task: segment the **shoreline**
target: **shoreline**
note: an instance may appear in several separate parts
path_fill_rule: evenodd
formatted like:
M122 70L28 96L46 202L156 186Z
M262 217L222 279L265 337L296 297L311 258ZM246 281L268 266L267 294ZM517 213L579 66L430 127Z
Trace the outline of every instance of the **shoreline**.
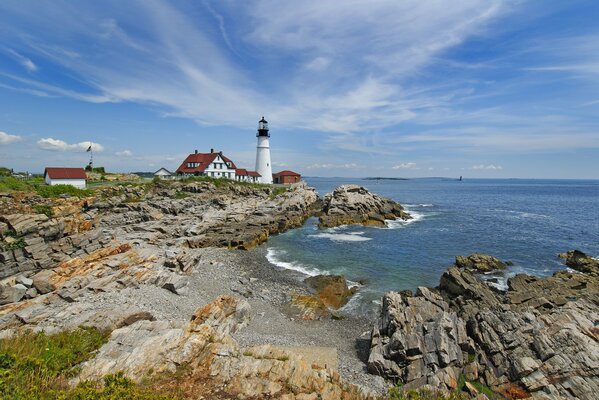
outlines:
M389 385L381 378L367 373L366 369L370 346L370 333L378 318L378 313L371 318L340 312L345 317L340 320L329 318L307 321L295 318L290 312L288 305L290 293L309 294L308 286L302 282L307 276L298 271L284 269L269 262L266 257L267 243L248 251L235 252L219 249L208 249L200 264L192 276L190 287L194 284L196 274L205 279L217 271L228 275L230 286L217 289L213 286L214 293L228 293L240 297L235 276L248 279L246 284L254 294L246 299L252 307L253 317L248 326L232 336L244 347L265 344L284 346L315 346L336 348L338 357L338 371L343 379L383 394Z

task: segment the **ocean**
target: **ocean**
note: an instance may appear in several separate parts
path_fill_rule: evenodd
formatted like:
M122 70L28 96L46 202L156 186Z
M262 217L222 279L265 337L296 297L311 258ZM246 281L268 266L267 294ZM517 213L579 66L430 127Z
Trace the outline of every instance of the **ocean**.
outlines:
M486 253L513 263L506 271L505 278L520 273L545 276L565 267L557 254L575 248L595 257L599 257L599 181L582 180L466 179L428 178L404 180L373 180L341 178L303 178L322 195L330 192L337 186L351 183L363 186L376 193L401 203L415 219L404 222L389 221L387 228L348 226L319 230L316 217L309 219L304 226L270 238L267 245L267 259L280 268L293 269L307 275L326 274L343 274L351 284L366 280L365 284L343 309L347 312L360 314L373 312L381 297L387 291L414 290L419 286L437 286L442 273L452 264L456 255L466 255L476 252ZM505 280L499 280L498 287L505 288Z

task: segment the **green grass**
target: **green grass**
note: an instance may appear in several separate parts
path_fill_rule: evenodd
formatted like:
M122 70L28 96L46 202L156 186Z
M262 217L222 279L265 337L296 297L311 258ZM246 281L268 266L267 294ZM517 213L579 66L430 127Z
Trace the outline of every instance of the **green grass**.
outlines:
M51 198L58 197L62 195L66 195L74 197L85 197L93 195L93 191L89 189L80 189L70 185L56 185L52 186L48 185L41 185L36 187L37 194L43 197L47 198Z
M94 399L111 400L124 399L147 400L164 400L174 398L157 393L149 388L140 387L119 373L105 376L103 382L85 381L72 388L68 386L68 381L79 373L79 364L93 357L95 351L107 341L109 334L92 328L80 328L75 330L49 335L42 333L26 333L12 338L0 340L0 398L19 400L65 400L69 399L90 400Z
M37 204L32 206L32 208L36 213L40 214L44 214L50 218L53 216L53 212L52 207L46 204Z
M33 178L29 180L21 180L11 177L0 177L0 192L13 192L17 191L28 192L34 192L43 197L48 198L58 197L62 195L67 195L77 197L84 197L93 195L93 191L86 189L79 189L69 185L58 185L52 186L45 184L43 178L39 177Z
M470 398L465 394L457 391L453 392L448 395L444 395L439 392L423 389L416 389L404 390L401 386L397 386L390 389L386 400L464 400Z
M43 178L34 178L30 180L20 180L13 177L0 177L0 192L26 191L35 191L36 186L43 183Z
M45 394L64 389L68 379L74 377L78 372L77 365L90 357L93 351L99 348L107 339L108 335L95 329L81 328L73 331L49 335L42 333L26 333L12 338L0 340L0 397L14 399L31 399L54 398Z
M175 195L173 197L176 199L184 199L190 196L189 195L189 194L185 192L181 191L176 191Z

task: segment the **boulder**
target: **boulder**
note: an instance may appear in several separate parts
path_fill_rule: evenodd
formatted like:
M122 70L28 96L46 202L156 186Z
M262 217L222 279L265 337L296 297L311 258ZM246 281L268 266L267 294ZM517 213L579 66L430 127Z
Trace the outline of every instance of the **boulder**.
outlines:
M490 272L497 270L501 270L505 269L507 265L500 260L492 256L479 253L474 253L468 256L456 256L455 260L455 264L458 268L462 268L481 273Z
M337 309L346 304L350 297L356 292L357 288L348 289L345 277L338 275L319 275L307 278L303 281L308 284L311 288L315 290L317 296L328 306Z
M319 227L333 227L348 224L356 224L384 226L386 219L393 220L398 219L407 220L413 218L405 211L402 206L394 201L369 192L366 188L356 185L344 185L337 188L333 192L326 195L323 201L323 207L319 217Z
M591 257L582 252L578 250L571 250L567 252L559 254L560 258L564 259L567 266L578 271L599 277L599 260Z
M321 298L312 295L292 294L289 304L291 314L296 318L303 320L318 320L329 317L331 315L329 310Z
M54 276L54 272L51 270L44 270L39 272L32 277L32 284L35 289L41 294L46 294L56 290L55 285L51 282L51 278Z
M5 285L0 285L0 305L2 305L19 302L25 297L28 288L21 284L17 284L13 286Z

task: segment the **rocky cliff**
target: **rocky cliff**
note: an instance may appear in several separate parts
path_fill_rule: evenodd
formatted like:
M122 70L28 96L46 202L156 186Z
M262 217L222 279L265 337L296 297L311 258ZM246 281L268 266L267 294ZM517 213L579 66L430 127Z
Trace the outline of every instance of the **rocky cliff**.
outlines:
M548 278L519 275L509 279L507 292L500 292L488 286L473 273L472 269L486 271L502 266L497 259L479 254L456 258L456 265L448 269L441 278L439 287L435 289L419 288L414 296L409 293L389 293L384 297L380 323L373 328L368 366L370 371L403 383L407 388L428 386L447 391L455 390L460 381L478 382L509 398L533 397L594 399L599 390L599 331L596 326L599 319L599 281L594 274L597 261L576 252L570 252L564 255L570 266L576 265L583 273L561 271Z
M319 218L319 227L333 227L348 224L358 224L384 226L386 220L393 220L397 219L408 220L412 217L405 211L401 205L389 199L381 197L368 191L366 188L355 185L343 185L326 195L323 200L323 208Z

